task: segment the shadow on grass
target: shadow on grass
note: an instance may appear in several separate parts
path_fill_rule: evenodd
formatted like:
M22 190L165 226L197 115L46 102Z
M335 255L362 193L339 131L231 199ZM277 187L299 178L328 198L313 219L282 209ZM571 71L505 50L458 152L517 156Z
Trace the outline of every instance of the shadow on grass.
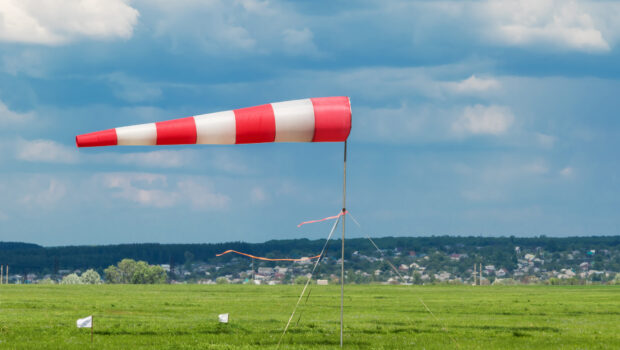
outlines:
M339 336L337 335L335 336L331 336L328 338L314 338L306 337L302 338L286 339L282 341L282 345L285 346L313 345L322 346L339 346L340 344ZM367 347L371 345L371 342L353 338L354 339L350 339L346 336L344 342L346 343L347 347L351 346L356 347ZM254 345L277 345L277 341L273 342L258 342Z
M368 329L364 329L356 330L355 333L372 334L389 334L410 333L414 333L418 334L425 333L441 333L446 331L439 329L435 330L431 329L423 329L411 327L397 327L395 328L386 328Z
M503 326L498 326L485 325L481 326L451 326L451 328L477 329L482 330L493 330L507 332L519 333L526 332L543 332L548 331L556 333L560 333L560 329L554 327L540 326L519 326L515 327Z
M245 328L237 325L217 325L219 326L197 328L184 330L174 329L151 330L141 329L134 330L120 329L97 330L94 334L105 336L130 335L141 336L153 336L157 335L164 336L177 336L197 334L249 334L253 333Z
M589 315L620 315L620 311L611 311L606 311L554 311L554 315L578 316ZM488 312L487 314L491 315L518 316L546 316L550 314L547 312L540 312L518 311L501 311L497 312ZM462 315L475 315L475 313L471 313L459 313Z

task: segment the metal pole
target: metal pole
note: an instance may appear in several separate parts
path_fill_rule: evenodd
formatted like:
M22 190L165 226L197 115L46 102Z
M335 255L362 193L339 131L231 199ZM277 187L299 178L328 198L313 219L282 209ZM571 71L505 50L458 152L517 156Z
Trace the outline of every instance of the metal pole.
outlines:
M347 147L347 142L345 139L344 146L344 154L343 177L343 197L342 220L342 232L341 271L341 303L340 326L340 346L343 347L343 321L344 299L344 264L345 234L346 198L346 169Z

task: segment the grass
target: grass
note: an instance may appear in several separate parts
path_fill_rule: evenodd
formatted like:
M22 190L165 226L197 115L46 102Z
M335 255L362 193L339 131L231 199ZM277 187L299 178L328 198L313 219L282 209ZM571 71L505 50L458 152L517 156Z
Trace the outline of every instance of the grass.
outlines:
M285 324L299 295L302 286L198 285L111 285L89 286L27 285L1 285L0 290L0 349L228 349L275 349ZM615 286L400 286L353 285L345 287L345 348L359 349L620 349L620 288ZM302 303L294 320L282 343L281 349L339 349L339 286L314 286L308 304ZM76 328L75 320L93 313L95 327L94 345L90 344L90 330ZM230 313L230 324L218 324L217 314ZM433 317L421 303L421 298L437 318Z

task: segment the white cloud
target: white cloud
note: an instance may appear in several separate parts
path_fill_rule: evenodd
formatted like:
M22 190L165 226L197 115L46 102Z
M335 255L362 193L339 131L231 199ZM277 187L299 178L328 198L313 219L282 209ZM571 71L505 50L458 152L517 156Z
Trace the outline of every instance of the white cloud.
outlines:
M18 140L16 147L16 158L23 161L34 162L61 163L70 164L78 163L78 154L76 149L68 147L51 140L40 139L31 141L23 140Z
M572 167L568 166L560 170L560 175L564 177L570 177L574 174L574 170Z
M493 105L489 106L477 105L465 107L462 115L452 125L452 131L458 134L480 134L499 135L505 133L513 123L514 117L510 109L506 107Z
M112 173L110 174L104 174L102 178L104 185L109 188L124 188L130 186L132 182L136 182L148 185L158 184L161 185L167 185L167 177L164 175L148 173Z
M489 163L488 165L473 167L462 165L455 169L458 174L475 178L480 180L483 185L489 185L493 183L500 184L504 184L508 182L521 180L525 177L534 177L549 174L549 168L548 162L541 158L529 159L516 157L497 160Z
M550 174L550 166L544 158L514 157L504 155L500 158L494 159L485 157L482 162L474 165L470 163L464 164L457 164L453 169L460 179L463 180L460 193L463 198L470 201L499 201L504 200L510 196L514 196L514 191L521 186L528 186L535 182L545 178Z
M127 4L128 0L108 0L104 1L94 0L5 0L0 3L0 41L36 44L55 45L63 44L80 38L103 39L121 38L126 40L132 36L134 27L138 20L139 12Z
M27 113L20 113L12 111L0 100L0 126L16 125L18 124L22 125L33 121L34 117L34 113L31 112Z
M536 133L535 135L538 143L542 148L551 149L554 145L556 141L556 137L549 135L541 133Z
M509 107L492 105L488 106L479 105L460 107L441 107L436 104L426 104L413 107L404 104L399 107L393 108L375 108L359 107L355 108L355 138L367 142L378 141L384 143L406 143L447 142L471 135L503 135L513 126L514 117Z
M38 50L40 48L25 48L19 50L13 54L9 53L2 55L2 70L7 73L15 76L21 73L24 73L29 76L39 78L44 77L47 73L46 58L44 54Z
M242 157L242 153L230 150L218 149L211 152L212 159L210 163L213 168L221 171L230 173L235 174L243 174L248 175L256 172L256 169L252 169L250 161Z
M355 122L356 132L355 137L365 141L397 142L420 141L426 141L431 137L436 137L438 133L441 133L440 126L436 125L441 122L442 117L437 117L437 113L429 107L424 107L412 108L405 104L392 108L387 107L379 108L373 108L359 107L355 108L356 118Z
M262 15L273 14L275 13L274 9L271 7L272 5L270 1L250 0L235 0L234 3L239 4L243 7L243 9L251 13L262 14Z
M30 193L23 195L19 201L24 204L29 205L34 205L44 207L52 207L59 201L64 198L67 193L67 189L66 185L55 179L51 179L46 187L41 189L37 189L38 184L34 183L29 186Z
M224 149L211 149L208 147L201 148L199 147L195 149L171 150L158 150L147 152L123 153L107 153L91 154L81 159L82 161L87 162L110 164L118 164L142 168L205 168L231 174L246 174L256 173L246 159L242 157L240 152Z
M252 6L250 2L238 2L215 0L207 2L199 1L163 1L144 1L144 6L155 12L154 34L156 37L168 39L173 51L184 51L191 49L198 48L213 55L217 55L225 51L236 50L247 51L256 48L256 31L248 31L247 26L261 19L261 11L255 12L257 8Z
M434 77L438 70L426 67L422 68L418 67L395 68L391 67L374 67L340 71L310 71L302 75L292 76L289 85L293 86L303 79L309 84L329 87L335 90L342 90L351 91L369 101L379 101L384 102L397 96L402 97L405 90L408 95L414 94L420 97L443 98L442 87Z
M227 209L230 203L230 198L226 195L215 193L209 184L201 184L191 180L183 180L176 183L180 192L179 200L184 200L188 199L193 207L196 209L204 209L208 210L219 209Z
M541 175L546 174L549 172L549 168L546 162L542 160L538 160L533 162L524 164L521 168L521 172L525 174L536 175Z
M186 205L199 210L219 210L228 208L231 199L226 195L217 193L213 191L209 183L203 181L199 182L189 179L182 179L170 186L168 177L160 174L144 173L113 173L96 176L104 187L115 191L114 196L144 206L160 208L164 208L182 205Z
M167 40L173 51L183 52L197 49L213 56L230 55L237 52L257 54L261 55L281 52L292 55L315 53L316 47L313 41L313 31L305 25L312 20L294 11L294 7L277 1L240 0L234 1L219 0L205 1L187 0L183 1L148 0L138 2L150 13L154 13L155 21L152 26L156 37Z
M480 39L486 44L527 48L548 51L576 51L592 53L605 53L610 51L620 38L620 23L617 19L620 15L620 5L617 1L563 0L486 0L482 1L424 1L415 3L413 12L419 15L414 21L420 29L414 32L416 37L432 37L436 32L445 37L457 37L463 40L476 41ZM445 35L445 30L452 31L451 35Z
M268 196L265 190L261 187L255 187L251 189L250 194L250 198L252 202L257 203L266 201L268 198Z
M157 207L161 208L173 206L176 202L176 198L161 188L167 187L167 177L163 175L143 173L131 173L127 174L121 173L116 173L112 174L107 174L103 175L102 180L104 187L117 191L114 196L120 198L143 205Z
M316 46L313 41L314 34L309 28L305 28L300 30L292 29L288 28L283 31L283 41L286 49L291 53L298 54L307 53L315 53L318 51Z
M119 163L147 167L170 168L176 168L181 167L189 163L193 157L193 154L189 151L160 150L149 152L139 153L117 154L111 156L110 158L116 159Z
M134 78L128 76L122 73L113 73L106 76L107 80L114 85L113 91L116 96L128 102L138 102L151 101L159 98L162 94L162 90L153 83L146 83Z
M552 0L530 0L510 1L492 0L481 4L480 12L488 22L489 26L483 29L485 35L495 41L511 46L527 46L532 45L556 47L561 47L573 50L591 52L604 52L610 50L610 45L600 30L605 27L605 22L618 20L603 15L592 7L609 6L609 4L598 4L580 1Z
M473 75L468 78L464 80L457 82L448 82L443 85L449 90L458 93L463 93L465 94L472 93L487 92L486 91L499 89L501 85L498 80L491 78L479 78Z

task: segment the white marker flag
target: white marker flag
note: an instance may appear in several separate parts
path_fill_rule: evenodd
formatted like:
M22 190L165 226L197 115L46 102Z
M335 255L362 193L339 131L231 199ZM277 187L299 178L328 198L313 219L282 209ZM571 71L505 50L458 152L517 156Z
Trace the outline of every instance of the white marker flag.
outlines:
M92 315L85 318L78 319L77 322L77 327L80 328L92 328Z
M227 313L223 314L221 314L218 316L220 324L221 323L228 323L229 314Z

